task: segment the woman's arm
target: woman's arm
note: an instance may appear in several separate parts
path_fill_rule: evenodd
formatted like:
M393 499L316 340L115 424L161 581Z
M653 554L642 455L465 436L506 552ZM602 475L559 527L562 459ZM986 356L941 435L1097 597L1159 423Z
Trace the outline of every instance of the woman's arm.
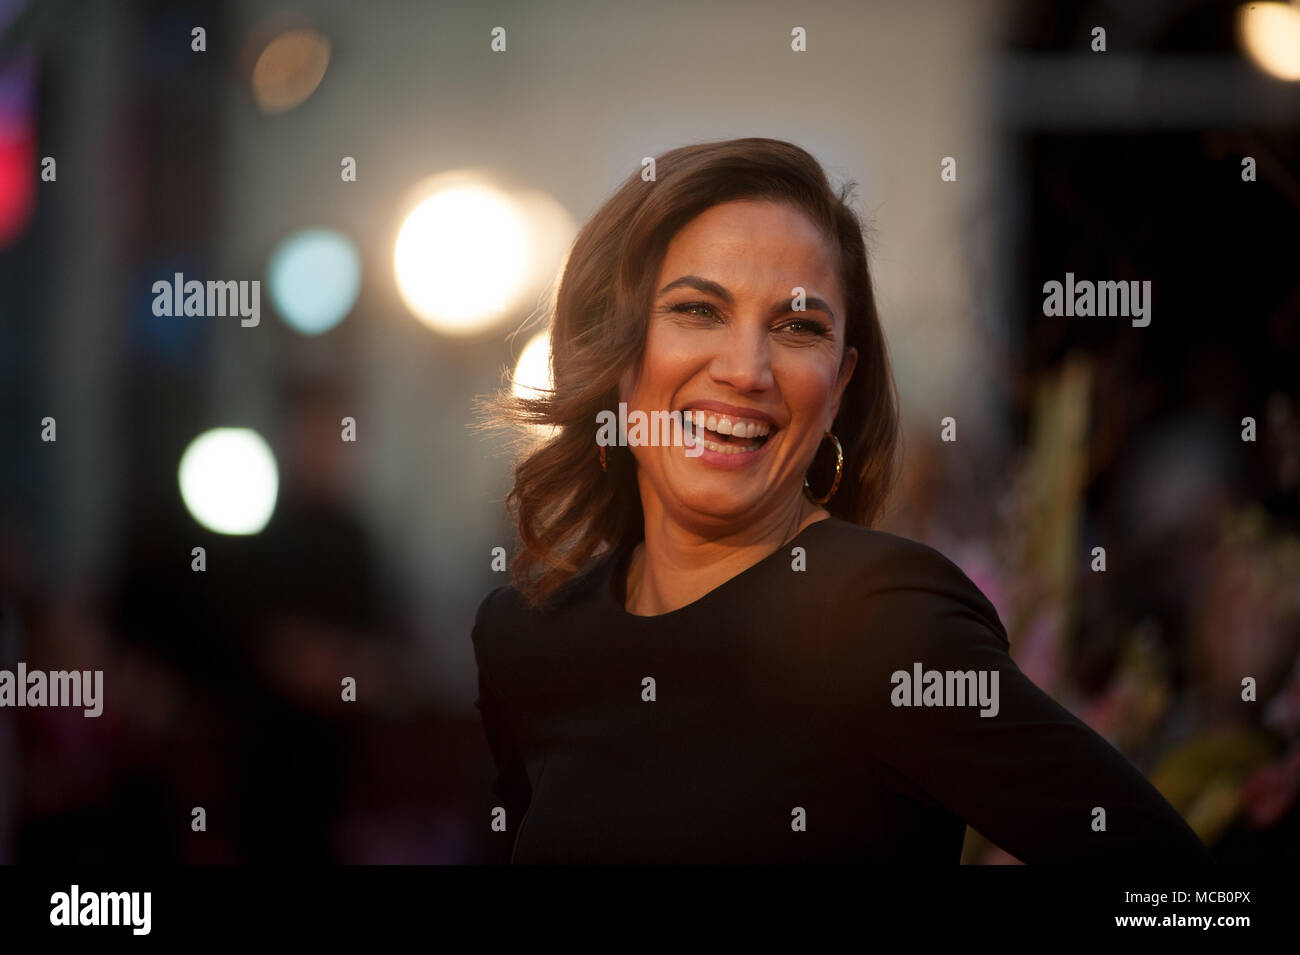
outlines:
M522 753L509 726L502 700L495 691L489 677L488 620L489 606L497 591L493 591L482 603L477 614L472 636L478 673L478 695L474 704L479 712L496 769L496 774L491 789L506 810L506 838L509 846L503 858L509 859L519 827L531 799L531 785L527 776Z
M1022 862L1212 862L1212 858L1193 831L1147 779L1108 742L1030 681L1010 657L1004 629L990 603L956 566L934 550L922 577L905 586L871 592L861 607L869 659L859 673L869 681L859 688L869 712L865 730L874 753L936 802ZM941 699L945 705L925 705L927 683L930 703ZM923 676L915 687L918 663Z

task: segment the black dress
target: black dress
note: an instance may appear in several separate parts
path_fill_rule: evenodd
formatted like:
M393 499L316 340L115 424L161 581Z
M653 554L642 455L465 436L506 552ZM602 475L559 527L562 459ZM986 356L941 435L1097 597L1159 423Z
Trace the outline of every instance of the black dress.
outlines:
M685 863L902 861L957 864L967 824L1023 862L1211 861L1205 846L1152 785L1105 740L1027 679L1009 656L1005 631L991 603L955 564L927 545L831 517L807 526L787 544L686 607L651 618L629 614L619 593L631 547L602 555L566 584L554 610L542 615L529 610L514 587L498 587L482 602L472 634L479 675L479 707L498 772L495 785L515 863Z

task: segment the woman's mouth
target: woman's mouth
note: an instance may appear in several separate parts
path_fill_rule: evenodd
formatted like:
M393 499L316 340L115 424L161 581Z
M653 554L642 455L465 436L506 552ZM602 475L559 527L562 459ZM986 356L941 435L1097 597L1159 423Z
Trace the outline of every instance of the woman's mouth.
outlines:
M775 429L769 423L719 414L702 410L688 409L682 412L684 421L689 422L685 442L687 447L694 447L697 441L705 450L724 455L754 453L766 443Z

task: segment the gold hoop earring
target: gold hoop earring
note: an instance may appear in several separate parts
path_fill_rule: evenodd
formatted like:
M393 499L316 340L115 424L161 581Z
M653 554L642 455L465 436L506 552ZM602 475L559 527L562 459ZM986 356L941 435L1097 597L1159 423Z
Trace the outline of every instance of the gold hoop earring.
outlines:
M807 477L805 475L804 492L811 502L819 505L824 504L835 494L842 476L843 454L840 442L832 432L826 431L822 438L829 437L834 443L837 457L835 477L832 485L825 497L819 498L813 496Z

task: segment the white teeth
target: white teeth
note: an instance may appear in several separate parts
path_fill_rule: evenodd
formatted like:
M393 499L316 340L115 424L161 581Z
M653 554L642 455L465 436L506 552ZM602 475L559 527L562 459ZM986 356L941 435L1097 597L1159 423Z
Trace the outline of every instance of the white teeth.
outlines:
M744 446L733 444L723 444L697 435L695 436L688 436L685 443L688 448L698 444L712 451L724 454L729 454L747 453L756 451L762 446L761 442Z
M765 422L731 418L724 415L711 414L701 410L689 409L683 412L683 417L693 422L697 427L733 437L750 438L768 435L772 427Z
M727 454L746 453L756 451L761 445L756 444L742 447L735 445L725 445L706 439L702 439L701 442L706 448L712 451Z

